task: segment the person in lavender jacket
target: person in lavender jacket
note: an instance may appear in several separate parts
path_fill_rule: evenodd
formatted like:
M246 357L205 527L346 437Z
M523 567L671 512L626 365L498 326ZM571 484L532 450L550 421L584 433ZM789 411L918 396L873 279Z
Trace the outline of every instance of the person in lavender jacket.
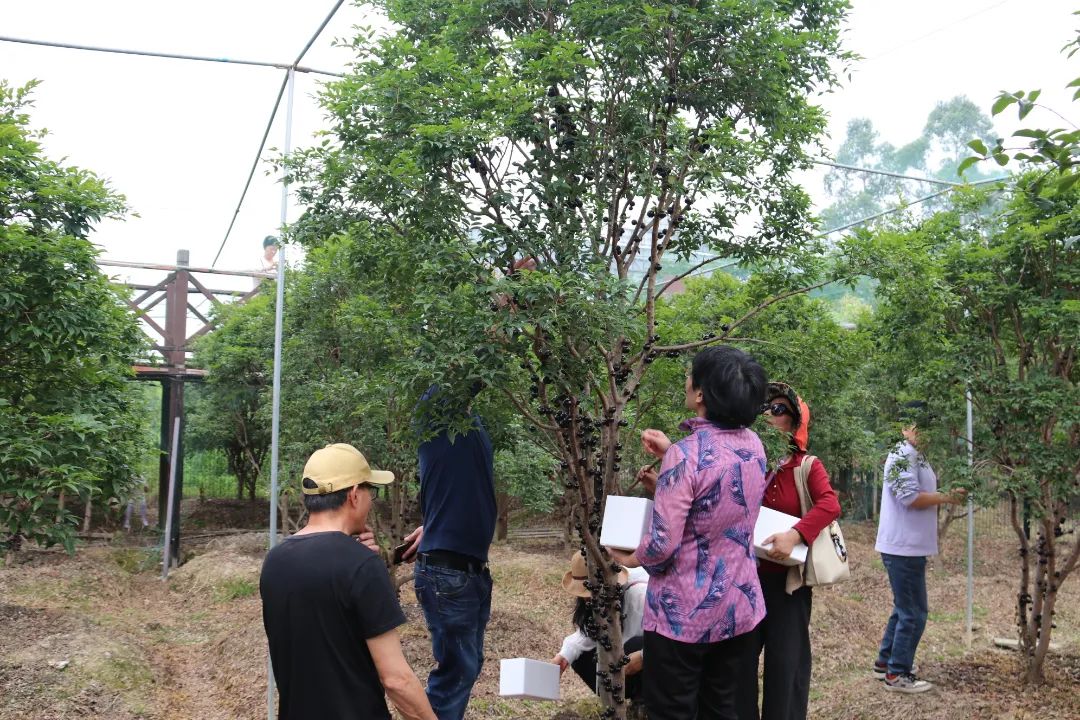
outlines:
M650 574L644 620L644 655L650 669L644 680L644 701L650 720L736 719L735 690L742 665L753 661L752 631L766 614L751 542L765 487L766 461L762 442L748 427L762 410L766 392L766 374L752 356L729 346L704 349L695 356L685 385L686 407L696 414L680 426L690 434L673 445L661 431L646 430L642 437L647 452L664 459L656 480L653 515L648 532L634 553L608 549L616 561L628 567L642 566Z
M885 462L879 524L875 548L881 555L893 594L893 608L885 629L873 671L874 677L883 680L886 690L905 693L919 693L931 690L933 686L915 675L914 657L928 618L926 575L927 557L938 554L937 529L937 506L964 502L964 491L960 489L947 493L937 492L937 476L922 452L922 439L917 427L930 417L924 402L914 401L903 406L901 414L904 440L895 447Z

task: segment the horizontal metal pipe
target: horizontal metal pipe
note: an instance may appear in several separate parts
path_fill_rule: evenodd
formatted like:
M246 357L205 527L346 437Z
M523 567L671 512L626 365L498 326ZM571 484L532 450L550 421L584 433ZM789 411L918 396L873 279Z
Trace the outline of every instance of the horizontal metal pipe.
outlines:
M335 77L344 77L343 74L284 63L193 55L95 46L28 39L5 36L0 36L0 42L7 42L39 46L114 54L118 54L202 62L208 62L283 69L293 68L298 72L317 74Z

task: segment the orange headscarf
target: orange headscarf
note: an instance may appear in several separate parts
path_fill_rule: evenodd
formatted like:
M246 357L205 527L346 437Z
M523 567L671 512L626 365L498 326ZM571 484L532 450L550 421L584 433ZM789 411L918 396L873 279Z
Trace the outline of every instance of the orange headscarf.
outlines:
M809 407L797 393L788 384L777 382L768 384L768 402L781 396L790 403L795 411L795 415L793 419L794 425L791 435L792 442L800 452L807 453L811 416Z

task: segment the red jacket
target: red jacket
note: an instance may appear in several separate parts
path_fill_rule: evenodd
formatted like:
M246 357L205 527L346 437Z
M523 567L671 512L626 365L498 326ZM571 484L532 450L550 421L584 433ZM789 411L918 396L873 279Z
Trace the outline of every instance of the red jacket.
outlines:
M813 507L803 516L794 477L795 469L802 463L807 453L799 452L791 457L776 471L769 475L762 503L764 506L802 519L794 527L809 546L820 532L840 515L841 509L837 495L831 485L829 477L820 459L814 458L807 479L807 484ZM787 572L788 567L762 559L760 569L771 572Z

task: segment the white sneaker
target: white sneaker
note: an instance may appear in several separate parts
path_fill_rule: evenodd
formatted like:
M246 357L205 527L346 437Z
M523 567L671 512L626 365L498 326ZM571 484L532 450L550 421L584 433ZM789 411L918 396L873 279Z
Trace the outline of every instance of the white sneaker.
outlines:
M933 689L934 685L924 680L918 679L914 673L904 673L896 676L886 676L884 683L885 689L889 691L907 693L912 694L926 692Z

